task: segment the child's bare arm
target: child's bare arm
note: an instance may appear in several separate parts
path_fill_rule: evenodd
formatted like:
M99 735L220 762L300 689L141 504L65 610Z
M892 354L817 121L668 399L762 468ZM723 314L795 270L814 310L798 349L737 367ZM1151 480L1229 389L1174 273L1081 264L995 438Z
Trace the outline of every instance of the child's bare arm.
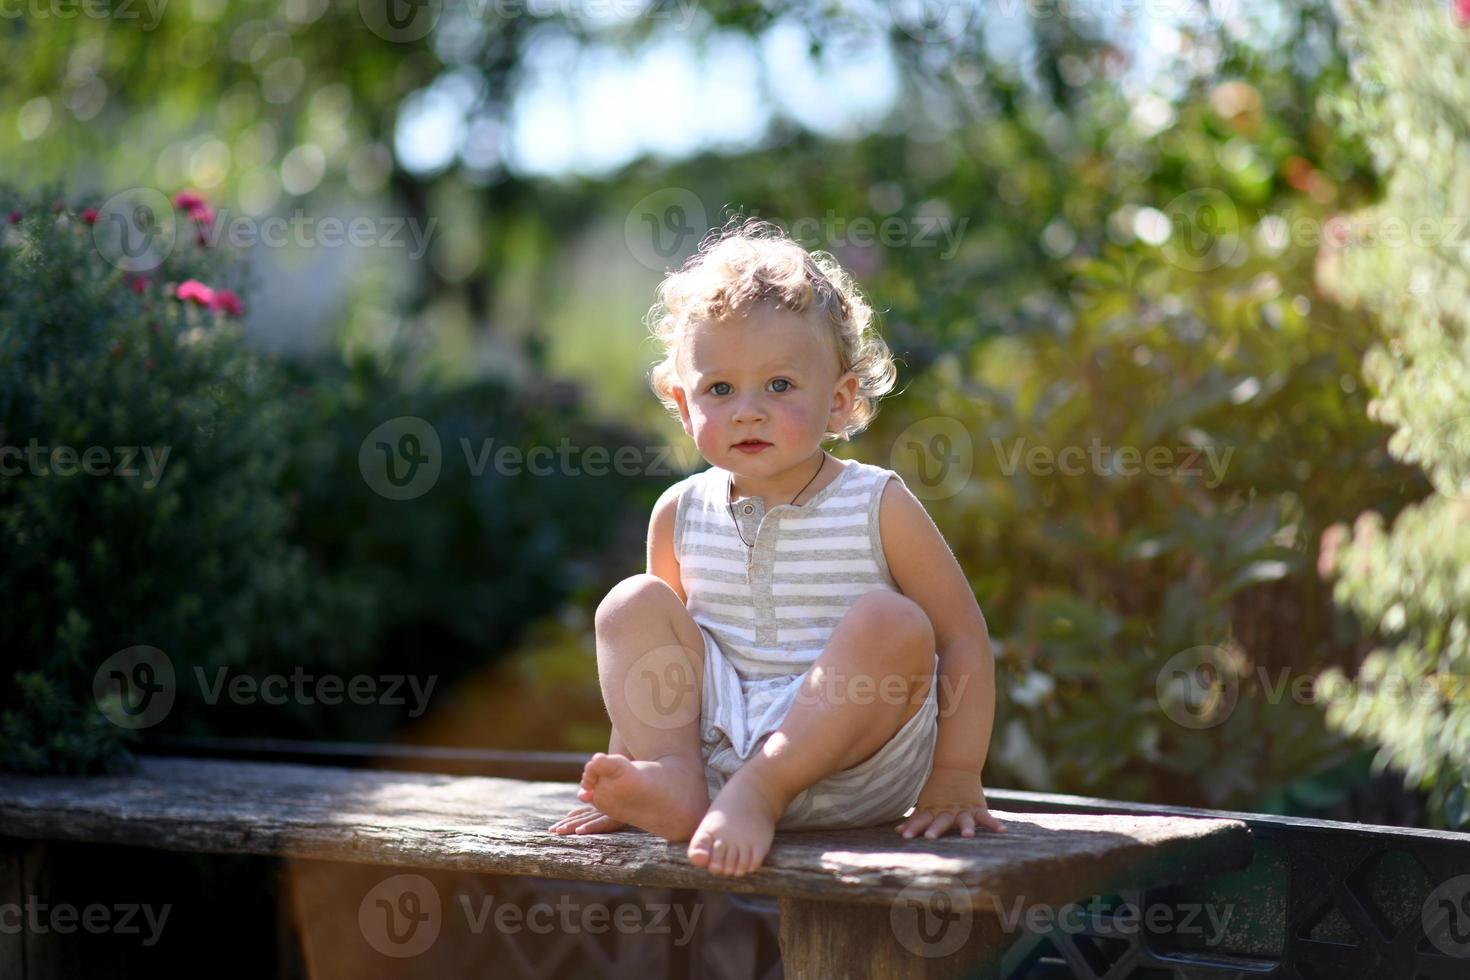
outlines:
M984 803L981 778L994 724L995 684L994 659L986 623L962 569L920 501L899 480L889 480L880 503L880 532L888 568L901 592L922 607L931 620L940 664L938 682L939 720L933 770L911 818L899 827L936 838L953 824L964 834L972 824L1001 830Z
M676 484L664 492L655 505L650 520L647 538L647 572L657 576L669 585L682 602L687 605L687 597L682 586L679 563L674 548L675 520L679 496L680 485Z

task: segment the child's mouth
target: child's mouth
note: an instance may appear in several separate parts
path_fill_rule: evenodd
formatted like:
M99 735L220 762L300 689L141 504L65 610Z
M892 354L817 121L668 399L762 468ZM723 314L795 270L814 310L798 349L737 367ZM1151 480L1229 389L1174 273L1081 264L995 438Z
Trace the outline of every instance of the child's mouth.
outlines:
M747 453L756 453L772 444L757 440L755 441L747 441L735 444L735 448Z

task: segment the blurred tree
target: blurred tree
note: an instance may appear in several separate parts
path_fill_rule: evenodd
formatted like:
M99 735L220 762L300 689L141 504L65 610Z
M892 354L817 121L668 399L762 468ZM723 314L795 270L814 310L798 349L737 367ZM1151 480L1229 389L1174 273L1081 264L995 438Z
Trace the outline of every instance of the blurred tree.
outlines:
M1340 670L1326 671L1318 686L1339 692L1328 718L1333 727L1377 745L1376 768L1395 767L1429 793L1433 818L1444 827L1470 826L1470 338L1470 259L1464 230L1470 222L1470 127L1463 100L1470 87L1470 5L1343 0L1341 7L1353 54L1354 95L1337 101L1338 118L1365 137L1386 183L1381 201L1345 216L1328 239L1320 278L1342 301L1374 312L1381 336L1364 357L1363 372L1374 390L1369 415L1394 429L1388 448L1396 458L1423 468L1433 492L1398 515L1386 532L1384 513L1366 509L1352 527L1333 525L1322 537L1321 572L1336 578L1335 597L1382 640L1351 680Z

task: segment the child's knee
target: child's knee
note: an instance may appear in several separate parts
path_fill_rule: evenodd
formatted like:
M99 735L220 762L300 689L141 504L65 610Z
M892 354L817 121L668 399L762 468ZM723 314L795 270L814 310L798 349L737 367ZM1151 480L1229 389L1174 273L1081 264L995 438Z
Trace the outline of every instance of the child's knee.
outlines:
M679 605L678 598L665 581L650 573L640 573L626 578L615 584L599 604L594 617L595 628L600 632L615 630L628 624L630 620L638 620L655 613L666 606L670 600Z

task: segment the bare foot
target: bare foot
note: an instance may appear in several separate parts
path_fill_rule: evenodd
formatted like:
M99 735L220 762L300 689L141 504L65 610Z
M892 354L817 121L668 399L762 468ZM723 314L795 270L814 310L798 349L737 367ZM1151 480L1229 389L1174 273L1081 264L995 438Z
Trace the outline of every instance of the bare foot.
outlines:
M573 810L566 816L552 825L549 830L560 835L604 833L614 832L625 828L627 824L604 814L594 806L584 805Z
M688 841L709 805L708 791L702 766L673 755L654 760L632 760L621 754L594 753L585 766L578 798L615 820L638 827L672 842Z
M689 859L696 867L707 867L711 873L744 876L759 868L769 850L776 823L785 807L768 796L755 780L746 778L737 773L720 791L693 835L688 850Z

